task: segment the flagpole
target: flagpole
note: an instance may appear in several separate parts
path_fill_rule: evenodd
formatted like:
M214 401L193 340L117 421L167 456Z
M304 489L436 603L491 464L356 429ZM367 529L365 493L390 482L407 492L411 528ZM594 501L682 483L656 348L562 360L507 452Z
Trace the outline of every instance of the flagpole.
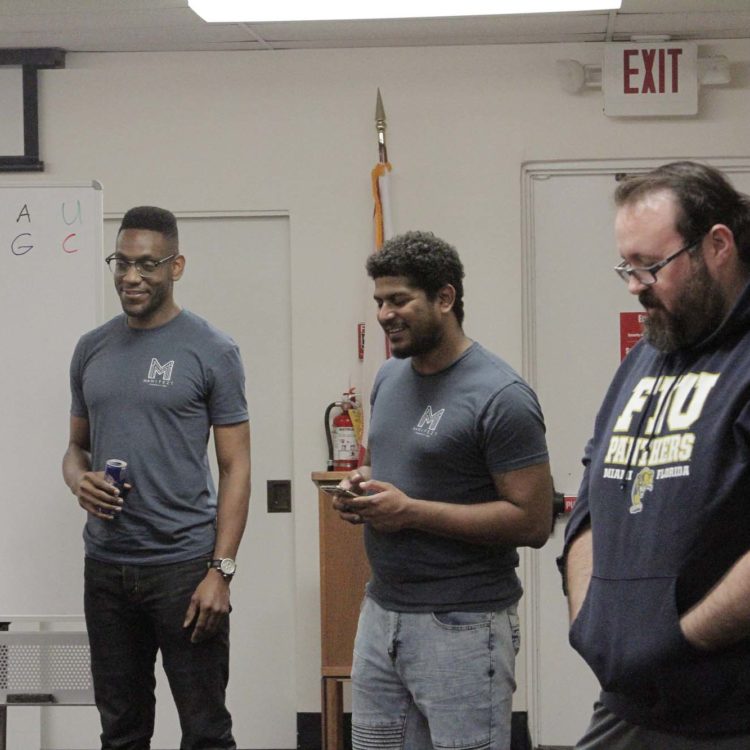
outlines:
M375 123L378 141L378 150L379 160L372 172L372 189L374 204L375 251L380 250L384 241L393 235L390 207L389 181L388 176L392 166L388 163L386 136L387 121L379 87L377 91L375 114Z
M378 135L379 163L388 163L387 152L387 148L385 136L387 125L386 117L380 90L378 87L377 91L375 120L376 128Z
M390 195L389 176L391 165L388 160L386 136L387 122L380 89L376 93L375 124L378 142L378 162L371 172L371 182L374 205L373 217L374 229L374 251L379 251L385 241L393 235L393 229L390 206ZM379 334L380 326L377 319L377 310L370 293L366 295L364 360L363 375L363 408L364 426L363 443L366 443L370 417L370 408L369 399L376 374L382 364L390 355L389 343L384 334Z

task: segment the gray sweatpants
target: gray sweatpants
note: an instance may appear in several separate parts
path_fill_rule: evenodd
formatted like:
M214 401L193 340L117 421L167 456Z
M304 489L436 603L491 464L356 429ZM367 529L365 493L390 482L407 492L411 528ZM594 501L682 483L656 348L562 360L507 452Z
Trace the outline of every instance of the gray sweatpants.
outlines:
M576 750L750 750L750 734L723 736L715 736L693 737L656 731L630 724L614 715L602 704L598 702L594 704L594 713L590 724L582 739L576 745Z

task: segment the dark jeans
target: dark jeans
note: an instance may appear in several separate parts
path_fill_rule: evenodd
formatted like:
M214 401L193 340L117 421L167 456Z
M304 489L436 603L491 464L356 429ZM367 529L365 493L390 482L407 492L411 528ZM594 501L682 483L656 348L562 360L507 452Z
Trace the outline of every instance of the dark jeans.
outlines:
M164 566L139 566L107 564L86 558L84 604L91 653L91 663L95 697L102 724L102 750L149 750L154 724L155 704L154 689L155 685L154 668L157 650L161 650L163 664L178 711L182 732L181 750L237 750L231 731L231 717L224 704L229 667L229 617L214 637L196 644L190 642L191 628L182 628L191 595L207 571L205 558Z

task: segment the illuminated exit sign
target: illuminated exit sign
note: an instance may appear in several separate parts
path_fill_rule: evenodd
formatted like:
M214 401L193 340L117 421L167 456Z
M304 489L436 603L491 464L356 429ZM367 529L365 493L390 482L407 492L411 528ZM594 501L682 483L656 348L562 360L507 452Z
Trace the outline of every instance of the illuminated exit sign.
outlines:
M671 42L669 43L643 44L630 43L605 45L603 80L605 114L609 116L628 117L688 115L697 115L698 101L697 45L693 42Z

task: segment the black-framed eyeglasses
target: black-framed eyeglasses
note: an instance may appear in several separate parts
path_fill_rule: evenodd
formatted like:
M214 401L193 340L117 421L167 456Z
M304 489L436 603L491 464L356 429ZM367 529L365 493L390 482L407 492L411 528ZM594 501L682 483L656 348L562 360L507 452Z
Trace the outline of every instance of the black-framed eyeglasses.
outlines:
M116 276L124 276L128 271L130 267L135 267L136 271L142 278L146 278L154 274L161 265L177 257L177 252L160 260L147 259L137 260L128 260L118 256L114 253L104 259L112 273Z
M640 284L647 286L653 285L657 279L655 274L683 253L688 251L694 248L701 243L703 238L701 238L690 243L684 246L661 261L646 267L634 267L625 261L623 261L614 267L614 270L623 281L629 282L630 277L634 277Z

